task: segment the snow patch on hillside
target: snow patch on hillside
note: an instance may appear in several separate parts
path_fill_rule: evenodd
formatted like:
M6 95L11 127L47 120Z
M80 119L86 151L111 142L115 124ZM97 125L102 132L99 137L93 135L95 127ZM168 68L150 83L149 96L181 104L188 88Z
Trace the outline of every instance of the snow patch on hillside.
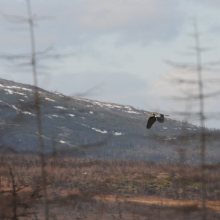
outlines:
M48 115L44 115L47 117L51 119L56 118L65 118L65 117L54 114L50 114Z
M68 109L62 106L53 106L56 108L66 110Z
M140 114L139 112L135 111L134 112L131 106L122 106L114 104L107 103L103 103L95 101L93 103L94 105L98 105L98 106L109 110L111 109L115 109L120 110L127 113L132 114Z
M19 109L14 105L10 106L11 105L8 105L17 111L17 113L22 113L23 114L35 116L35 115L27 111L22 111Z
M106 130L102 131L102 130L95 128L93 128L91 129L97 131L95 132L104 133L102 134L108 133Z
M23 96L27 96L26 95L25 93L15 92L13 93L21 95Z
M113 132L113 135L118 136L123 135L123 133L119 132Z
M13 94L13 90L9 89L5 89L3 90L9 93L7 94Z
M129 108L130 111L131 109L132 108L125 106L126 107L114 104L107 103L103 103L95 101L91 104L97 105L101 107L105 108L109 109L108 108L112 109L117 108L118 109L125 108Z
M55 102L55 100L49 98L45 98L45 100L53 102Z
M27 111L24 111L21 113L25 114L35 116L35 115Z
M134 114L140 114L140 113L130 110L129 111L125 111L123 112Z
M32 89L24 88L26 87L12 86L5 86L1 84L0 85L1 88L6 88L4 89L7 93L8 91L8 94L13 94L13 93L25 95L24 93L21 93L11 90L14 89L26 91L31 91L32 93Z
M17 111L19 111L19 109L14 105L10 106Z
M25 87L21 88L22 90L27 91L31 91L32 93L32 90L27 88L23 88Z

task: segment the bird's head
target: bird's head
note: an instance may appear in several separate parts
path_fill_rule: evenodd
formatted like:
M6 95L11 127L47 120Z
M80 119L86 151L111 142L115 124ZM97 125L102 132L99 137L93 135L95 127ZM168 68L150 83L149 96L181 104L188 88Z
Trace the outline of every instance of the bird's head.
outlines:
M154 116L155 116L155 113L143 113L146 115L151 116L149 117Z

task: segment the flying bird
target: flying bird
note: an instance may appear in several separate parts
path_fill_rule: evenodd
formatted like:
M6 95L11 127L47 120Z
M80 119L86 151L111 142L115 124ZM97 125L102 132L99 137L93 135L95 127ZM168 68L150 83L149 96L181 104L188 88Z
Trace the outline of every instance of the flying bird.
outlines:
M153 124L157 121L160 123L163 123L164 121L164 116L168 116L170 115L166 115L158 113L145 113L145 115L149 115L150 116L148 120L146 128L149 129L151 128Z

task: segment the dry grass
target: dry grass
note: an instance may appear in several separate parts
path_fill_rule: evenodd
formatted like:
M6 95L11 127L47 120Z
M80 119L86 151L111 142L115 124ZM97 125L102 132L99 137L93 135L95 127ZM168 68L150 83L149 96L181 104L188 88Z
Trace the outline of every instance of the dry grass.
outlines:
M46 174L46 182L48 191L50 214L50 219L150 219L185 219L189 217L192 219L199 219L201 214L200 194L201 180L199 172L200 166L163 163L157 164L152 162L124 160L101 160L66 158L53 158L48 160L45 166ZM43 215L42 208L42 199L43 197L41 183L40 165L38 157L15 155L2 155L0 158L0 192L1 216L9 216L8 219L11 219L10 214L15 203L12 196L12 179L7 164L9 164L13 172L17 194L17 198L16 202L18 215L22 214L27 217L19 217L19 219L25 219L29 216L41 219ZM206 191L208 200L207 204L208 214L211 219L218 219L220 207L220 189L219 184L220 176L219 167L211 165L206 168L206 176L207 186Z

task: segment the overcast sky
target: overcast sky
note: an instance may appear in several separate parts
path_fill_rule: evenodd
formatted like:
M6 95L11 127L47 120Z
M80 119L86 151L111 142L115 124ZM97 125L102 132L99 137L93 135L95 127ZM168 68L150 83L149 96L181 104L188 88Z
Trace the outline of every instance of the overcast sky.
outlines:
M190 34L193 30L193 17L197 15L198 25L201 32L201 45L210 48L202 57L202 61L211 61L220 60L220 42L219 38L220 30L220 0L214 0L106 0L31 0L33 14L49 16L49 19L40 21L35 29L37 50L40 51L51 46L53 49L52 53L58 53L62 54L73 53L72 57L56 60L43 60L38 63L44 67L39 66L39 86L50 91L57 91L67 95L84 94L87 98L129 105L142 109L169 113L172 118L172 111L197 111L198 102L173 101L172 96L184 96L185 92L193 92L197 87L178 85L171 80L176 76L187 78L195 78L197 73L178 70L167 64L165 60L184 62L196 62L194 54L183 54L190 51L190 46L195 45L194 40ZM17 24L8 22L4 16L0 16L1 33L0 38L0 52L13 54L26 53L30 52L30 40L26 24ZM18 82L32 84L33 80L30 70L19 67L16 63L10 63L0 60L0 77ZM27 16L26 2L22 0L0 0L0 11L5 14ZM220 112L219 98L206 101L206 112ZM206 126L220 128L220 121L212 120L206 122ZM204 72L204 78L218 78L218 72L210 72ZM207 92L213 91L219 87L216 83L206 87ZM193 119L193 123L200 123ZM178 115L173 118L178 119Z

